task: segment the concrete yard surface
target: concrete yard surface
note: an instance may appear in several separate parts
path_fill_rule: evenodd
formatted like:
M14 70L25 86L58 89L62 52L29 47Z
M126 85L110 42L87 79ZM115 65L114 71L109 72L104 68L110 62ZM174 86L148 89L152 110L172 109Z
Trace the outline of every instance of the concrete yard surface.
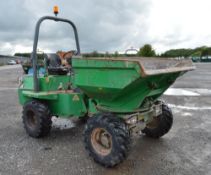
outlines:
M84 125L76 120L70 121L53 118L53 129L48 137L40 139L34 139L28 136L24 130L21 117L22 109L18 102L17 90L18 84L18 80L22 75L22 69L18 66L14 66L0 67L0 162L0 175L23 175L27 174L34 175L42 174L59 175L64 175L68 174L75 175L167 175L211 175L211 70L211 64L202 64L195 64L197 69L186 74L178 79L168 92L162 98L172 109L174 116L174 124L169 133L162 138L156 140L148 138L143 135L134 138L129 156L123 163L113 168L108 169L101 166L94 162L88 155L84 148L83 139L83 133Z

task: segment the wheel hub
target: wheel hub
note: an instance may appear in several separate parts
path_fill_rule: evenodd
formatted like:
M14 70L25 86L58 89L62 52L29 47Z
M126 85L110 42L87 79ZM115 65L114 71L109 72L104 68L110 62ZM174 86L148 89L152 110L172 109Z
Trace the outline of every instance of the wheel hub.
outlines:
M36 125L37 124L37 120L35 115L33 111L28 111L27 114L27 120L26 120L28 124L29 127L33 129Z
M146 124L146 127L152 129L157 128L160 122L160 117L158 116L156 117L154 117L152 121Z
M112 139L111 135L104 129L102 128L96 128L92 131L91 138L91 142L94 149L97 153L102 155L104 156L108 155L111 151L112 147Z

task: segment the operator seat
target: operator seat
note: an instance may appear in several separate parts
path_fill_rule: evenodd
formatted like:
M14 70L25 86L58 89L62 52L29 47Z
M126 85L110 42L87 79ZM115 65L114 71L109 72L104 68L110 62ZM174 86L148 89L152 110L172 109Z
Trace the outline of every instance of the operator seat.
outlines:
M56 54L45 54L45 59L48 71L49 74L52 75L66 75L69 71L69 69L65 67L64 68L61 64L61 61L58 55Z

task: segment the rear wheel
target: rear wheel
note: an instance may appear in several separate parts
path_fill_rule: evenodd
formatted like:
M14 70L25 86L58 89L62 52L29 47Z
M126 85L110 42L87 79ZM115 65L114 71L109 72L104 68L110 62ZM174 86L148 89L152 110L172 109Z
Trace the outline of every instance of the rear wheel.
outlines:
M36 138L42 137L48 135L51 129L52 122L51 119L50 112L47 106L47 105L44 104L37 101L31 101L27 103L26 103L23 108L23 114L22 116L24 127L29 136Z
M86 125L84 133L84 137L85 147L88 151L90 156L97 162L106 167L112 167L118 164L124 160L127 156L128 150L129 152L130 138L129 132L128 130L125 123L120 119L115 116L106 114L97 114L97 116L93 116L93 117L89 119Z
M162 114L156 117L149 123L146 126L142 131L142 133L146 134L146 136L154 138L158 138L161 137L167 133L168 133L172 126L173 122L173 116L171 110L167 105L163 104L162 107Z

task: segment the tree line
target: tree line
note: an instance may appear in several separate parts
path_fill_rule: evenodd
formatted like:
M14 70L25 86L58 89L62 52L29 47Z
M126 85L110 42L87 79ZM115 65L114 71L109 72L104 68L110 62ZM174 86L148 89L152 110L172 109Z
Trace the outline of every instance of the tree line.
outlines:
M139 56L144 57L185 57L183 58L192 57L199 57L197 58L207 57L208 59L209 54L211 57L211 47L204 46L195 48L193 49L187 49L183 48L179 49L174 49L168 50L161 54L157 54L156 52L150 44L145 44L138 50L136 54L122 53L121 54L117 51L113 53L111 53L107 52L103 53L96 51L94 51L90 53L82 53L82 56L87 57L120 57L124 56L133 57ZM28 57L30 57L31 53L15 53L14 57L15 56ZM43 54L38 54L38 60L40 57L41 59Z
M191 57L197 57L199 58L211 56L211 47L203 46L202 47L198 47L193 49L183 49L185 48L177 49L172 49L167 51L160 55L162 57L186 57L184 58Z
M117 51L116 51L113 53L111 53L107 52L103 53L96 51L94 51L90 53L82 53L82 56L87 57L120 57L125 56L132 57L141 56L148 57L152 57L156 56L155 50L154 50L150 44L145 44L144 46L140 48L138 52L135 54L130 54L126 52L127 53L120 53ZM14 56L25 57L26 57L30 58L31 54L32 53L15 53ZM43 58L43 54L37 54L38 58L39 60L39 58Z

